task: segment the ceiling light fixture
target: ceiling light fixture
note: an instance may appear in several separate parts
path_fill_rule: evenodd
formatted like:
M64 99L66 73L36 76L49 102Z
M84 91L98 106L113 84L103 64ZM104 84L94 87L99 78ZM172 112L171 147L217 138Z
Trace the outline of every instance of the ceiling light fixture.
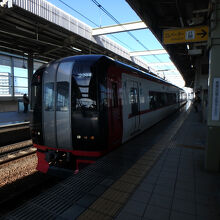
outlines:
M78 48L71 46L71 49L75 50L73 51L81 52L82 50Z

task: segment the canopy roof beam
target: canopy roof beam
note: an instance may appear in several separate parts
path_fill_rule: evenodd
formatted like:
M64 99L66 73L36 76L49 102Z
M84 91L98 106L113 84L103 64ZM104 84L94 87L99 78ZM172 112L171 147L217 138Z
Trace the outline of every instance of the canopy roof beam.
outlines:
M140 51L136 51L130 52L130 56L143 56L154 55L167 54L167 51L163 49L158 49L156 50L152 50Z
M110 34L118 33L123 32L138 30L142 29L146 29L147 27L144 22L140 21L138 21L136 22L127 23L116 25L108 26L97 28L92 29L92 35L94 36Z
M155 63L148 63L148 65L153 66L162 66L166 65L167 67L167 65L171 66L175 66L174 65L172 62L159 62Z

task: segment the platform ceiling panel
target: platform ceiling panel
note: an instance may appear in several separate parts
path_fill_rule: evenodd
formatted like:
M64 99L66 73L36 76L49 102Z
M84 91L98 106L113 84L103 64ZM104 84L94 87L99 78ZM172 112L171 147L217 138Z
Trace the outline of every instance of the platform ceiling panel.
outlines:
M211 1L207 0L171 0L167 1L161 0L156 0L152 1L148 0L125 0L133 9L145 23L154 34L159 41L163 44L163 31L168 29L172 29L192 27L198 26L209 25L209 18L212 7ZM186 86L192 87L196 70L190 67L195 66L196 56L190 56L188 53L187 45L183 43L179 43L175 44L164 45L164 47L169 54L171 59L175 64L179 71L183 76L186 82ZM193 48L202 49L204 52L203 56L207 56L207 44L194 44L190 43L190 47Z

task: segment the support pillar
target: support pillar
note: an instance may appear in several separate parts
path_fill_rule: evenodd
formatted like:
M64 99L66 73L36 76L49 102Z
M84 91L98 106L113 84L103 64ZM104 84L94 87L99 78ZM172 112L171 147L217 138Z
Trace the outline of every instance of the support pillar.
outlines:
M33 57L32 53L28 53L28 96L31 104L31 83L33 75Z
M12 83L10 83L11 89L9 92L9 95L11 92L11 94L14 99L15 95L14 80L14 60L10 55L10 59L11 63L10 61L11 69L11 74L10 72L11 76L10 82Z
M207 123L208 127L208 141L206 151L205 168L210 171L219 171L220 163L220 64L219 60L220 54L220 0L212 0L214 10L213 10L211 18L210 35L209 44L210 42L209 63L209 68L208 97L208 119Z

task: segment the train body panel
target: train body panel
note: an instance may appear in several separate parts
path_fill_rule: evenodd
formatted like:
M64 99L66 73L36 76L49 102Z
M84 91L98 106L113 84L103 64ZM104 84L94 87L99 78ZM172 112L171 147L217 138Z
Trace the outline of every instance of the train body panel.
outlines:
M142 132L146 129L150 127L173 112L178 109L180 103L175 103L168 105L164 105L154 109L150 108L150 92L165 93L173 93L178 95L178 89L166 86L157 83L153 81L135 76L133 76L128 73L122 73L123 97L123 136L122 140L123 143L131 138L136 135Z
M78 56L65 58L51 63L41 68L34 74L32 82L33 112L33 120L31 124L32 136L34 146L38 148L38 164L37 169L45 173L54 169L63 172L64 169L77 170L85 164L92 163L99 157L114 149L159 121L177 109L181 104L184 98L184 94L179 88L160 79L155 76L150 75L104 56L90 55L85 56Z
M122 75L123 95L123 128L124 128L123 133L123 137L122 139L124 143L126 141L135 135L140 129L140 117L139 110L140 112L139 93L139 79L127 73L123 73Z
M52 64L47 71L44 72L43 79L43 89L44 87L43 96L43 103L42 107L43 124L44 144L49 147L60 149L72 150L71 117L71 110L70 101L69 97L71 96L71 79L73 62L65 62L60 64L56 63Z
M108 68L107 78L108 98L109 102L108 103L108 123L109 127L108 131L109 137L108 145L108 149L111 150L120 145L122 141L123 124L122 121L122 104L121 83L121 69L115 66L111 65Z

